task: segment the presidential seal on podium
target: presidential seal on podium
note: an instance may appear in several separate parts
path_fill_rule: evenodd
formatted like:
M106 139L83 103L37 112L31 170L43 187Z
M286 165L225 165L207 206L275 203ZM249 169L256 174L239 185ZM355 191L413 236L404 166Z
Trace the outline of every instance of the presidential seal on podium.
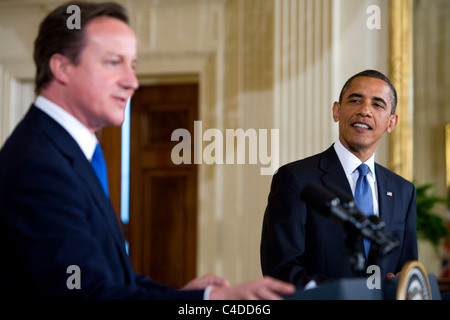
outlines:
M402 268L398 283L396 295L396 300L432 300L432 296L431 289L427 273L424 267L420 262L416 261L409 261Z

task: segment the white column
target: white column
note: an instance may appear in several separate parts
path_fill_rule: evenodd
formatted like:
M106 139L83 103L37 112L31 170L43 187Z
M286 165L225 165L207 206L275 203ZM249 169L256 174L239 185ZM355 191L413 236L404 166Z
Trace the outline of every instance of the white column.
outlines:
M331 90L333 77L332 60L332 42L333 2L329 0L277 0L275 14L275 57L274 116L275 126L280 128L280 165L318 152L328 147L336 137L336 129L331 116L331 110L333 99Z

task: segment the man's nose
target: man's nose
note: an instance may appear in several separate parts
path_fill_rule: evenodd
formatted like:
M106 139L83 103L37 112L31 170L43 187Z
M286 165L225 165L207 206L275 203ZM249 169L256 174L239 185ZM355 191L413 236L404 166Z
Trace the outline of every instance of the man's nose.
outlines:
M360 107L359 114L361 114L363 116L371 116L372 114L371 105L371 101L369 100L364 100Z
M125 88L128 90L132 90L134 92L139 86L138 80L135 72L134 68L130 67L126 67L128 68L125 68L124 73L121 79L120 84Z

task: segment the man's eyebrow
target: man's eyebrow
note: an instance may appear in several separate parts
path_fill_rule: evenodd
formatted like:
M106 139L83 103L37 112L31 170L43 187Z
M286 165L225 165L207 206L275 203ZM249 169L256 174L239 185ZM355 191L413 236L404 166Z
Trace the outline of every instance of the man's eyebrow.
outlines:
M105 51L105 56L115 56L123 58L126 58L127 55L121 52L115 51L107 51L106 53ZM136 59L138 58L134 58L132 59Z
M119 53L111 51L109 51L105 53L105 56L110 57L114 57L122 59L124 59L126 58L124 54ZM133 58L131 62L135 64L137 64L137 58Z
M354 93L350 94L347 98L347 99L352 98L356 98L354 97L359 98L363 98L363 95L358 93Z
M387 105L386 101L382 98L378 97L374 97L373 99L384 104L386 107Z
M116 51L113 51L109 50L111 51L107 51L106 50L105 55L110 55L121 56L121 55L120 53Z
M350 94L347 98L347 99L352 98L363 98L364 96L363 94L357 93L354 93ZM385 100L383 98L379 97L373 97L373 99L377 101L382 103L387 106L387 104Z

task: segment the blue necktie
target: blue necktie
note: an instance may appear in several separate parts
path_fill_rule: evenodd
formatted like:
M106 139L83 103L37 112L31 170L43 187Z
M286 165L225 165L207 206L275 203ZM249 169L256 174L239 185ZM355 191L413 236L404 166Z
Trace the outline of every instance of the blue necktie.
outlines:
M355 193L355 200L358 207L366 216L374 215L373 208L373 201L372 190L370 186L369 182L367 178L367 175L369 168L366 164L363 163L357 168L359 172L359 176L356 184ZM370 240L364 239L364 245L366 258L367 260L369 252L370 246Z
M109 196L108 187L107 174L106 165L103 154L102 150L99 144L97 144L91 161L91 164L103 188L106 195Z

